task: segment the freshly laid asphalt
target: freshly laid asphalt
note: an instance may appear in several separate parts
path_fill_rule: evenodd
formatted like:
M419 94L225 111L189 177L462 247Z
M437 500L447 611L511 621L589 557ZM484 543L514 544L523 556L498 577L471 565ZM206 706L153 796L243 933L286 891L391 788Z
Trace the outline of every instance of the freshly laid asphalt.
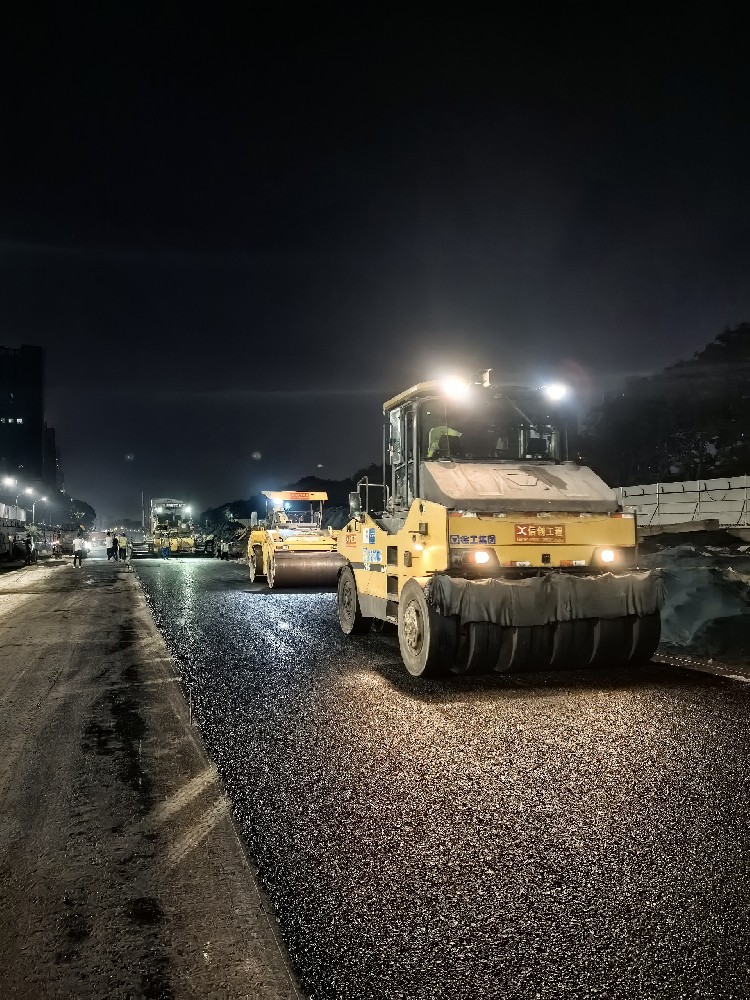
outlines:
M279 919L283 937L307 991L314 1000L437 1000L441 998L744 998L750 996L750 924L748 736L750 684L655 663L642 670L419 682L406 676L393 635L345 639L337 625L334 594L270 592L248 582L246 566L198 559L136 564L153 614L190 690L193 715L230 797L239 827Z

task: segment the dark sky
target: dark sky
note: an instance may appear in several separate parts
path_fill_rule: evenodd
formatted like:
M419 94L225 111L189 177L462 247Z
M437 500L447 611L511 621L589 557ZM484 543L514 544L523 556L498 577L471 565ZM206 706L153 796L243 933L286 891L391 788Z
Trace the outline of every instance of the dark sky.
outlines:
M598 22L590 5L536 6L511 20L505 8L455 8L456 15L437 17L432 7L306 5L158 5L32 5L2 28L3 104L0 143L0 344L40 343L48 350L48 419L57 427L68 489L110 515L139 513L140 494L184 496L202 507L314 473L340 478L379 456L381 401L415 381L454 370L488 367L539 382L562 372L593 394L623 374L650 371L692 354L726 326L750 319L749 97L744 30L717 7L609 7Z

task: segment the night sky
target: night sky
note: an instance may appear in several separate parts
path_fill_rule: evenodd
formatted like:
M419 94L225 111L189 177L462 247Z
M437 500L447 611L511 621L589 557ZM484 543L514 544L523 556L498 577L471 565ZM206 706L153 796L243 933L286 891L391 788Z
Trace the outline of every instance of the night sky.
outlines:
M315 473L338 479L379 457L381 401L416 381L452 371L484 368L537 383L563 374L589 399L627 373L645 373L692 354L723 328L750 319L749 85L744 31L717 6L611 7L595 22L591 5L527 6L523 18L505 6L455 9L455 16L436 17L433 9L347 5L156 5L29 5L2 29L3 110L0 149L0 345L41 344L48 350L48 420L57 428L68 490L108 515L139 516L141 494L179 496L204 507Z

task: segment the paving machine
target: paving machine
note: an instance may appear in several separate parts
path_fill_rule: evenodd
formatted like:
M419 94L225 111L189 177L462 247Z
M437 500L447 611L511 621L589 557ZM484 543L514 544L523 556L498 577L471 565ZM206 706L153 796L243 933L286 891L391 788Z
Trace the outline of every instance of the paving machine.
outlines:
M344 563L338 575L338 618L345 634L366 633L375 622L396 625L403 662L413 676L554 669L648 662L659 643L663 586L659 572L638 570L635 515L621 510L615 495L592 470L567 458L566 388L557 385L538 388L492 385L487 371L476 385L453 379L420 383L385 402L384 466L386 486L362 481L350 499L352 516L337 542Z
M159 555L165 540L172 555L195 555L195 536L190 507L185 501L167 498L151 499L150 512L150 527L149 538L154 555Z
M267 500L266 521L250 526L247 549L251 581L266 579L270 589L284 587L335 587L339 570L345 562L336 550L336 536L331 530L322 528L323 502L328 499L327 492L263 491Z

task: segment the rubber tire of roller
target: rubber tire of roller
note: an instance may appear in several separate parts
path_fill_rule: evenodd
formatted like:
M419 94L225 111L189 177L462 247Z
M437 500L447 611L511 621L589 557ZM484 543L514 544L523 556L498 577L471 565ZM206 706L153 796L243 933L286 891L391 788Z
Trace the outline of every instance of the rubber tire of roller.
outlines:
M408 580L402 591L398 611L398 637L402 658L407 671L414 677L434 677L446 674L454 664L458 644L457 623L455 618L442 616L428 604L422 587L414 580Z
M585 668L591 665L594 655L594 635L595 619L578 619L576 620L557 622L555 626L551 660L552 669L576 669Z
M594 653L593 664L599 667L615 667L620 666L627 660L632 641L632 627L629 618L623 617L614 619L598 619L594 621Z
M634 665L645 665L650 662L658 647L661 633L661 617L659 611L650 615L635 618L632 628L632 643L628 663Z
M357 591L356 580L351 567L347 565L340 573L338 578L337 593L338 618L342 632L346 635L356 635L365 634L370 631L373 619L362 614Z
M492 671L497 662L500 651L501 639L501 632L499 626L488 622L472 622L467 625L465 634L460 639L457 656L450 669L454 674L476 674Z
M511 626L502 628L500 651L495 667L495 672L504 673L522 671L526 666L531 644L530 627Z
M538 672L547 672L551 667L554 639L554 630L551 624L531 626L530 631L530 637L527 670Z

